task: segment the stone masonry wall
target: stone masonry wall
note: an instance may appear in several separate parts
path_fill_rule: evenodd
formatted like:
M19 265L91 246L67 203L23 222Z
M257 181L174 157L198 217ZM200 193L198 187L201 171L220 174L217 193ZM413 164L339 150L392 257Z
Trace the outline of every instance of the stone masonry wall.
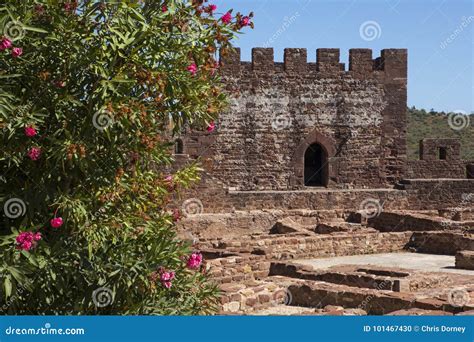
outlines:
M441 254L446 255L455 255L460 251L474 251L474 235L472 234L457 232L414 232L410 240L409 247L414 248L419 253Z
M469 162L461 160L461 144L459 139L437 139L429 138L420 141L419 154L419 160L411 160L407 161L407 169L406 178L428 178L432 179L439 178L469 178L467 174L468 166Z
M436 160L408 160L407 163L407 178L427 178L431 179L444 178L457 178L459 179L466 178L466 166L464 162L459 160L458 161Z
M240 62L240 49L222 58L222 75L230 97L230 109L220 115L217 131L209 135L198 133L190 133L183 138L184 150L191 158L204 155L211 158L206 170L232 190L294 189L303 187L304 152L311 143L319 143L328 159L324 172L326 176L325 185L335 188L360 187L384 187L401 178L405 170L406 158L405 132L406 128L406 97L407 51L400 49L383 50L381 56L373 61L371 49L350 49L349 71L344 71L344 65L339 62L339 49L317 49L317 63L307 63L307 53L305 49L285 49L284 63L274 63L273 49L252 49L252 62Z
M286 236L270 235L261 235L253 237L227 240L222 238L218 239L199 242L198 246L201 250L212 249L222 249L229 253L240 253L244 252L263 256L268 260L280 260L302 258L330 257L351 255L396 252L402 251L408 244L413 232L391 232L389 233L373 233L369 234L361 233L343 233L335 235L324 234L320 235L310 235L306 236L298 235Z
M442 210L448 208L455 208L461 209L472 207L474 200L474 179L411 179L402 181L398 189L344 190L335 189L331 190L303 191L230 191L222 188L222 184L216 181L201 184L198 188L188 192L185 198L197 198L203 202L203 213L219 213L232 212L236 210L287 209L332 210L340 209L357 211L365 200L373 199L378 200L385 210Z

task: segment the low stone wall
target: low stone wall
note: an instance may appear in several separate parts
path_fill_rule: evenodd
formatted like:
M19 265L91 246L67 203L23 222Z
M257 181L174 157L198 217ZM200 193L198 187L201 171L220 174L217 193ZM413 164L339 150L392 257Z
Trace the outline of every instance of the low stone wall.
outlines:
M240 314L244 312L247 314L251 313L256 310L259 310L285 303L286 289L270 282L256 281L254 282L249 282L246 284L223 284L219 286L221 293L221 298L220 296L222 314Z
M400 280L396 279L368 274L363 274L359 272L320 270L313 270L311 266L295 265L287 263L272 263L270 269L270 276L279 275L294 278L317 281L322 281L337 284L341 284L354 287L374 289L382 290L399 291L400 289Z
M456 221L474 221L474 207L470 208L464 208L458 207L456 208L449 208L441 210L438 211L438 215L445 218ZM471 194L464 197L466 200L465 202L474 202L474 193ZM467 200L468 199L469 199L472 198L471 200Z
M207 260L206 265L207 274L211 277L214 282L222 284L223 283L239 282L258 279L266 277L269 273L270 263L260 256L254 255L238 255L234 256Z
M403 189L407 190L408 209L413 210L429 210L434 209L438 210L442 209L451 208L474 207L474 201L474 179L407 179L402 181ZM403 206L398 209L406 209Z
M360 288L383 290L387 290L397 292L415 292L430 288L436 288L446 284L452 283L455 277L448 274L440 273L430 273L406 269L376 266L370 265L363 267L359 265L346 265L334 266L329 269L313 269L311 266L288 262L273 262L270 267L270 276L278 275L293 278L315 281L322 281L328 283Z
M321 283L309 281L305 281L304 285L292 285L287 288L292 296L292 305L296 305L316 307L323 307L327 305L336 305L348 308L361 308L371 315L383 315L394 311L414 308L418 308L426 310L441 310L454 313L472 309L472 306L458 307L454 306L445 300L429 298L425 299L419 298L415 295L410 293L390 292L383 292L371 289L364 289L342 285Z
M328 210L335 209L358 210L362 202L368 199L376 199L381 203L385 203L387 208L396 209L402 207L407 207L406 193L403 191L392 189L354 189L350 190L328 189L313 190L291 191L233 191L229 192L229 197L235 208L243 210L272 209L298 209L303 208L311 210Z
M282 191L234 191L225 189L221 183L206 177L197 187L183 194L182 200L176 200L176 206L181 207L185 199L193 198L198 199L203 203L203 213L228 213L238 211L265 210L287 210L296 209L317 210L345 210L356 211L360 209L365 200L375 200L383 205L384 210L437 210L441 209L474 206L474 197L469 203L464 199L474 192L474 179L404 179L397 185L397 189L342 189L314 188L306 190Z
M417 252L434 254L453 255L462 250L474 251L474 234L464 234L461 232L414 232L410 241L409 247L414 248Z
M243 237L239 240L231 239L217 239L199 242L199 249L204 250L211 248L224 249L228 252L245 252L264 256L268 260L277 260L301 258L311 258L380 253L394 252L403 250L410 243L411 232L392 232L390 233L352 233L330 234L313 234L304 236L300 234L288 234L283 236L277 235L260 235L248 237Z
M466 178L466 165L464 161L460 160L408 160L407 163L407 178L424 178L428 179L449 178L457 178L462 179Z
M368 226L383 232L398 231L427 231L448 230L465 229L470 227L474 227L474 222L460 222L449 220L451 219L435 216L431 217L426 215L416 213L396 212L390 212L384 211L376 217L368 219Z
M456 254L455 258L456 262L455 264L456 268L474 270L474 251L458 251Z
M247 235L253 233L268 233L280 219L288 218L296 224L300 224L305 226L312 225L316 226L319 222L336 221L344 221L350 216L350 212L346 210L264 210L236 211L232 213L219 213L215 214L207 213L204 207L204 213L197 215L190 215L179 222L177 226L178 230L184 233L192 234L196 237L201 237L205 238L214 236L217 237L227 236L225 237ZM187 235L183 234L184 238Z

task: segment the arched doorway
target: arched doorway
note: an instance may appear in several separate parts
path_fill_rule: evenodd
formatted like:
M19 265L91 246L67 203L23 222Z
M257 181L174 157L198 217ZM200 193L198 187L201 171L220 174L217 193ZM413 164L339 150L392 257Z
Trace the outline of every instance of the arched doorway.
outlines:
M327 186L327 153L323 147L319 143L314 143L309 145L305 152L304 157L304 186Z

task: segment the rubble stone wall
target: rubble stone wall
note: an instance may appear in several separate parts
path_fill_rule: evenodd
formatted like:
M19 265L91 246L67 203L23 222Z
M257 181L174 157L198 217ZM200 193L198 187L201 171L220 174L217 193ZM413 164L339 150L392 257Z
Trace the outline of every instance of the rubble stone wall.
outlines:
M322 147L327 161L324 165L325 185L334 188L349 186L360 187L386 187L402 177L406 163L406 101L407 51L403 49L392 49L382 50L381 57L373 60L371 49L351 49L349 55L349 71L339 61L339 49L317 49L317 62L308 62L306 49L285 49L284 63L275 63L272 48L254 48L252 52L252 62L241 62L239 49L221 58L223 78L230 96L230 109L220 114L217 131L211 134L191 133L183 138L184 152L192 158L199 156L210 156L209 172L228 187L235 190L295 189L303 187L304 153L309 145L318 142Z

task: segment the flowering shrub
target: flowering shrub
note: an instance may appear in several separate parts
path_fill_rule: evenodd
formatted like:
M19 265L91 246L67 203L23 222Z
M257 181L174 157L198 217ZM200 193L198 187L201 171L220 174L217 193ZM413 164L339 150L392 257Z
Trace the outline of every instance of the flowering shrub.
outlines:
M195 269L200 267L202 262L202 254L198 252L193 252L189 257L187 263L187 267L190 269Z
M243 27L251 24L251 17L226 11L219 13L215 5L193 0L105 2L89 1L5 0L0 7L0 198L2 213L0 224L0 281L1 289L0 307L4 313L35 314L99 313L126 314L197 314L213 312L216 305L216 288L208 283L202 269L202 255L177 238L173 225L182 217L178 211L167 212L167 204L176 193L198 179L198 168L194 165L168 176L158 171L172 163L171 146L172 134L178 132L184 124L203 130L214 131L216 115L226 103L218 78L216 57L217 49L229 50L231 38ZM106 303L98 302L97 293L106 289L111 297Z

